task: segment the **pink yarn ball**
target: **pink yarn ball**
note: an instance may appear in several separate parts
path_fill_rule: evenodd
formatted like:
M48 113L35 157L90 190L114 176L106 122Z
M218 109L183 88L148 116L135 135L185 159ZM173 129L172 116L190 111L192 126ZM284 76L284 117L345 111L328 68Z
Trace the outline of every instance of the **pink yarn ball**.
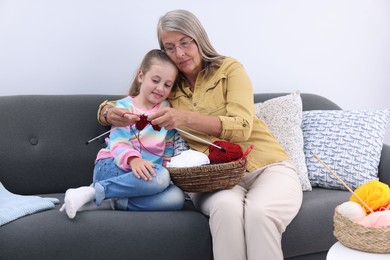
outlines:
M379 211L371 213L359 221L358 223L365 226L370 227L386 227L390 226L390 210L386 210L382 211Z

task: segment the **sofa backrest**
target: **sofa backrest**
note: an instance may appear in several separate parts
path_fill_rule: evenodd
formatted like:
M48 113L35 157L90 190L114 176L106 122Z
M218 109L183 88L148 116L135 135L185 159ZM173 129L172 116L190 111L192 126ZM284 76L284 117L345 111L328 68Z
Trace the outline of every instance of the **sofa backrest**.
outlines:
M104 138L86 145L86 141L108 130L110 128L100 126L97 122L96 115L99 104L106 99L117 99L121 96L85 95L22 95L18 96L0 96L0 118L1 123L0 134L0 181L11 192L22 195L56 193L62 192L71 187L77 187L83 185L91 184L94 160L99 149L104 146Z
M303 109L304 111L311 110L337 110L341 109L338 105L326 98L322 96L314 94L308 93L301 93L300 95L302 99ZM263 102L269 99L270 99L290 94L288 93L258 93L254 95L254 102L257 103Z
M110 129L98 124L96 117L98 105L105 100L115 100L123 97L116 95L21 95L17 96L0 96L0 180L7 189L14 193L24 195L45 194L63 192L70 188L91 184L95 158L98 150L105 146L103 137L86 145L87 141L105 132ZM301 93L304 110L321 109L340 109L337 105L327 99L317 95ZM254 94L255 102L261 102L274 97L285 95L286 94Z

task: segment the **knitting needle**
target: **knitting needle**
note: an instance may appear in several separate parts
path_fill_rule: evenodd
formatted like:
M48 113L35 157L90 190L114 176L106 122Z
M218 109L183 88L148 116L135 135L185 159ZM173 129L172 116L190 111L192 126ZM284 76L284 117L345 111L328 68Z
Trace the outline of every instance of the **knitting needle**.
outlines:
M178 128L175 129L180 132L181 132L190 136L205 143L215 147L219 149L224 152L226 152L226 149L224 148L207 141L208 140L205 140L201 138L187 132Z
M331 170L316 154L311 152L314 158L318 160L321 164L323 164L328 171L332 173L344 186L348 190L366 207L372 214L373 212L373 210L353 191L348 187L342 179L338 177L338 175Z
M102 134L99 135L93 138L86 142L86 146L87 145L93 141L109 133L111 133L109 132L113 129L111 129L107 131Z
M205 143L215 147L221 150L221 151L226 152L226 149L217 145L214 144L194 135L187 132L178 128L175 129L180 132L181 132L190 136ZM93 138L86 142L87 145L93 141L109 133L111 130L108 131L100 135Z

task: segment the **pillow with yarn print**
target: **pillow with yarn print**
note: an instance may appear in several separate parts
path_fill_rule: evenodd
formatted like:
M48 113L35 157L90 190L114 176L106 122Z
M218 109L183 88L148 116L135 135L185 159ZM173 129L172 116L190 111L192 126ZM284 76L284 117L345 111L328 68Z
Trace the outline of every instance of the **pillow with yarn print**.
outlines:
M300 180L301 186L303 191L311 191L312 189L308 176L308 174L303 147L303 138L301 126L302 120L302 100L299 91L297 91L291 94L267 100L261 103L256 103L255 106L257 117L264 121L289 156L291 160L295 165Z
M349 188L354 189L369 181L378 179L378 168L385 134L390 115L390 110L313 110L313 111L303 111L302 129L304 140L304 150L309 177L312 187L319 187L333 189L347 190L343 185L323 164L313 157L313 153L317 155Z

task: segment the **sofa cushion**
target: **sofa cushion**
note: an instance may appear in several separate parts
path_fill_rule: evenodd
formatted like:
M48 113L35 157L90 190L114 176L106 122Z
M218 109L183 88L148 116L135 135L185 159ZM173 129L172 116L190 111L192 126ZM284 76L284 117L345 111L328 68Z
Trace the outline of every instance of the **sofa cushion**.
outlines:
M192 260L202 259L207 260L212 260L212 247L211 236L207 217L195 210L191 202L187 201L183 210L179 211L145 212L136 212L113 210L96 210L79 212L76 218L71 220L63 212L59 212L59 205L54 209L44 211L24 217L9 223L1 227L0 244L1 259L65 259L119 259L142 260L146 259L179 260L185 259ZM41 197L53 197L63 201L64 194L48 194Z
M305 158L303 151L303 137L301 128L302 118L302 102L299 91L291 94L271 99L264 102L255 104L256 115L266 123L276 138L294 163L298 173L303 191L310 191L312 188L308 177L308 173Z
M385 133L390 114L390 110L346 110L324 111L319 110L315 111L307 111L303 112L302 128L304 139L304 150L309 174L309 178L312 186L333 189L339 189L346 190L342 183L319 162L313 157L313 153L317 155L324 163L342 179L349 188L355 189L366 182L371 180L378 179L378 167Z
M285 259L286 258L303 255L308 255L320 252L325 252L337 241L333 234L333 217L335 207L348 200L350 196L350 192L341 190L332 190L313 187L311 192L303 192L303 201L302 206L298 214L288 226L282 237L282 247ZM314 259L310 257L301 258L304 259Z

